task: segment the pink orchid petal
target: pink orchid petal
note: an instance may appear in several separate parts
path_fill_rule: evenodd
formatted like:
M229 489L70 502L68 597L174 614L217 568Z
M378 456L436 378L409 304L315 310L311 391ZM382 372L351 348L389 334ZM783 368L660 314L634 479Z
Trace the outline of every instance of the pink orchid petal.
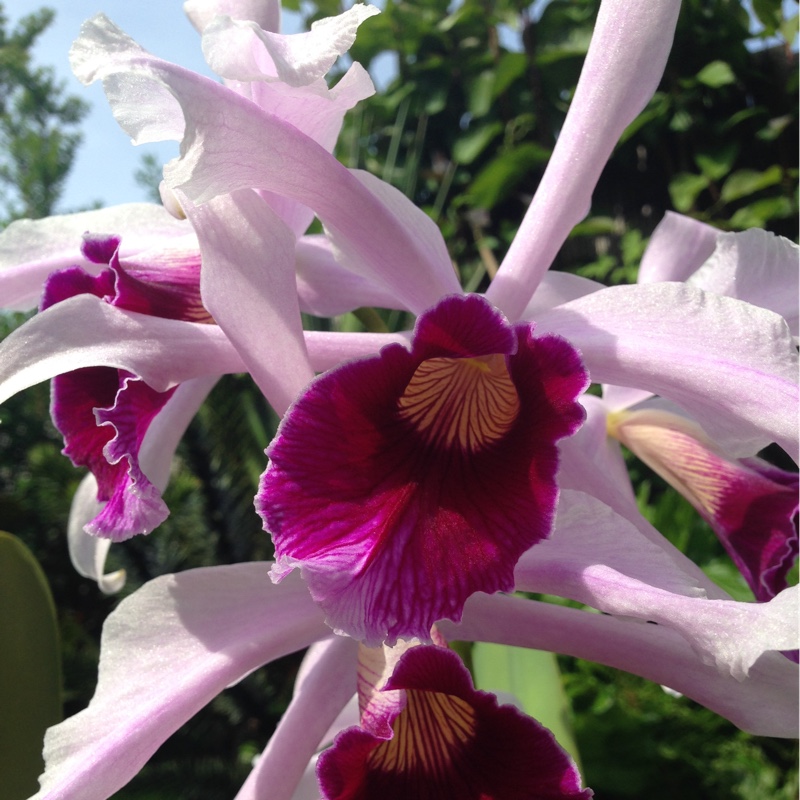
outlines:
M211 67L226 80L227 87L288 122L332 152L338 138L345 113L359 102L375 93L369 74L358 64L353 64L331 90L323 77L336 53L349 47L362 18L370 15L365 6L356 6L336 20L321 20L313 53L301 45L299 53L297 35L282 36L264 31L255 23L218 16L204 31L203 42L204 54ZM313 218L313 211L297 202L273 193L262 191L262 196L298 237L305 231ZM276 55L277 65L270 54Z
M618 411L626 409L643 402L654 396L653 393L646 390L618 386L611 384L602 384L603 398L610 410Z
M203 29L203 53L211 69L223 78L240 81L277 80L293 87L307 86L323 78L341 55L345 54L355 41L357 30L362 21L380 12L376 7L357 3L348 10L334 17L327 17L312 23L310 31L288 35L283 35L262 29L257 23L223 17L219 17Z
M295 256L295 238L291 232L255 193L244 191L231 195L218 197L199 207L185 204L187 214L197 231L202 255L201 290L204 302L218 324L237 349L252 376L277 413L283 414L297 395L313 377L303 337L294 270Z
M680 5L679 0L656 0L632 4L626 0L605 0L601 5L591 42L574 96L551 158L531 204L496 277L489 288L486 297L512 320L519 319L539 282L571 230L588 211L596 183L621 134L643 109L655 91L662 76L671 47Z
M268 580L268 563L255 563L199 569L155 579L124 600L108 619L104 627L97 690L88 708L47 731L45 739L45 768L35 800L64 800L79 797L83 800L104 800L124 786L173 732L226 687L263 664L304 647L327 632L317 608L313 605L301 580L293 580L277 587Z
M34 317L0 342L0 402L28 387L60 374L87 367L106 366L124 370L139 376L156 391L162 391L192 378L234 372L245 372L246 368L236 350L217 326L157 318L118 309L93 296L79 295L59 303Z
M384 283L406 305L418 313L434 304L441 296L461 291L445 246L434 223L399 192L372 179L351 173L320 145L277 116L267 112L215 82L149 55L101 15L85 23L71 55L74 72L86 83L102 78L116 118L137 143L165 138L181 138L185 126L181 158L164 168L168 185L181 190L196 203L248 187L273 191L309 206L316 212L341 251L346 251L353 270Z
M198 32L202 33L206 26L218 15L226 15L239 20L252 20L264 30L278 32L280 25L281 0L185 0L183 7L184 11Z
M363 306L395 309L402 308L397 299L383 287L345 268L335 259L330 240L323 235L309 235L301 238L297 243L295 254L296 281L300 307L303 312L323 317L333 317Z
M169 512L161 497L161 488L153 485L139 463L139 451L150 425L168 401L175 388L159 393L129 373L106 367L89 367L54 377L51 410L54 423L64 437L66 453L77 466L88 466L98 482L98 500L105 502L97 515L86 524L86 532L117 541L142 533L149 533L165 519ZM163 254L139 267L121 268L118 258L119 237L93 234L84 236L83 252L92 262L107 263L111 266L95 278L77 266L54 273L47 280L41 305L43 310L79 294L96 295L112 306L150 313L169 318L210 318L200 300L200 262L195 246L190 253L188 260L165 258Z
M571 273L548 271L543 277L533 296L522 314L522 319L536 321L541 314L546 311L604 288L603 284Z
M473 641L486 641L552 651L612 666L669 687L713 710L746 731L758 735L794 738L798 735L798 666L778 653L766 653L750 668L749 677L741 681L719 672L715 666L704 664L681 634L663 625L652 625L514 597L476 595L467 602L461 625L443 622L438 625L446 638Z
M566 569L580 571L600 564L659 589L687 597L705 597L705 591L699 587L696 577L683 570L667 551L646 537L629 521L600 501L580 491L562 490L554 529L550 537L525 553L520 559L515 570L515 580L518 588L532 584L543 571Z
M581 352L594 381L650 390L671 400L691 414L711 437L736 456L751 455L775 440L797 459L797 352L785 322L775 314L743 302L694 289L683 284L654 284L650 285L609 287L542 314L536 330L557 332L572 342Z
M798 336L798 294L800 290L800 247L787 239L756 228L738 233L719 233L713 254L694 274L689 280L689 284L698 288L736 298L776 312L785 318L793 335Z
M321 743L326 732L356 690L356 666L358 645L354 640L344 637L333 637L316 648L313 667L308 665L296 683L294 697L282 717L264 752L258 759L253 770L236 796L236 800L261 800L267 796L272 800L291 800L310 760Z
M374 87L368 73L358 63L354 63L332 89L328 88L323 78L311 87L293 88L281 83L258 82L247 84L234 83L230 87L268 112L275 114L321 145L329 152L333 152L340 133L345 114L361 100L374 94ZM314 217L314 212L306 205L274 192L259 190L262 196L298 237L307 229Z
M167 63L155 58L101 13L83 23L80 36L72 45L69 55L71 68L78 79L86 85L100 79L115 118L120 126L130 135L134 144L168 140L181 141L185 126L180 104L165 86L149 79L146 68L147 62ZM175 70L190 76L195 74L171 64Z
M316 379L287 415L268 452L271 461L261 483L256 506L276 544L275 578L300 565L313 595L329 615L330 625L372 645L412 636L427 638L433 622L443 617L457 617L465 598L473 592L510 589L514 561L523 551L548 534L555 497L556 440L573 432L584 414L574 399L585 386L585 376L575 353L558 337L533 338L529 326L510 327L481 297L453 295L418 319L412 352L393 344L373 358L347 364ZM430 412L428 403L443 396L445 405Z
M518 798L527 797L570 800L588 800L594 793L582 789L577 768L548 730L510 705L499 706L495 696L474 689L468 672L456 654L444 647L418 646L404 652L386 686L386 691L403 693L405 702L391 710L391 724L382 735L362 727L345 730L318 760L318 775L325 800L342 800L355 797L377 797L393 800L412 797L416 800L437 800L445 796L454 800L475 800L486 797Z
M82 266L94 275L102 269L87 260L81 253L82 236L88 231L122 236L121 258L127 258L145 250L184 237L189 229L187 223L176 220L160 206L142 203L124 205L93 211L50 217L38 220L20 220L12 223L0 233L0 306L7 309L24 310L35 308L39 301L45 280L53 271L72 266Z
M580 398L587 415L584 424L575 436L561 443L560 450L570 461L570 473L578 472L567 479L572 485L567 488L580 489L580 485L586 485L588 492L601 486L608 487L608 491L624 499L626 505L636 508L636 500L627 465L617 442L608 437L606 421L608 410L605 400L593 395L586 394ZM617 505L609 500L601 488L596 496L607 505L618 510Z
M787 590L769 603L740 603L729 600L711 600L699 596L689 577L670 567L668 556L655 547L649 547L632 525L609 509L597 512L595 502L562 517L561 530L557 527L551 539L522 557L515 572L517 590L561 595L579 601L610 614L637 618L673 628L682 634L706 663L716 664L719 669L739 679L746 677L751 666L765 651L796 649L800 643L796 622L798 597L796 589Z
M106 594L115 594L123 588L126 578L125 570L118 570L112 573L105 573L105 563L111 543L111 539L101 539L86 533L83 527L100 513L104 504L97 501L97 482L90 472L83 478L73 498L67 528L68 548L72 565L80 575L96 581L101 591Z
M584 424L572 437L562 440L559 446L560 454L559 483L562 489L570 489L586 493L599 500L626 520L634 525L641 535L669 555L678 570L688 575L693 583L703 589L708 597L718 599L730 599L729 595L708 578L697 565L671 543L643 518L639 511L619 444L608 436L606 418L608 411L602 399L591 395L585 395L580 399L588 415Z
M325 372L347 361L368 356L374 356L384 347L391 344L398 344L408 349L410 336L405 333L386 334L378 333L362 333L306 331L305 335L310 361L315 372Z
M641 260L637 282L641 284L670 281L685 281L711 256L715 249L719 230L689 217L668 210L664 217L656 227Z

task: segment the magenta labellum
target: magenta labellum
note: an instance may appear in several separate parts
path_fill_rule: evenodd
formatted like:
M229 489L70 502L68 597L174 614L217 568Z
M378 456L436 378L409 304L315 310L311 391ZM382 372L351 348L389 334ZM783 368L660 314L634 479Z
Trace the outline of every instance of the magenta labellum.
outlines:
M499 705L493 695L473 689L469 674L453 651L435 646L411 647L399 660L384 690L398 699L386 707L386 718L378 730L371 721L342 732L331 747L320 756L317 772L324 800L365 800L369 798L431 800L481 800L485 798L561 800L586 800L594 795L590 789L582 789L578 769L547 729L512 706Z
M558 440L574 432L585 416L576 398L587 386L587 377L577 351L557 336L534 337L532 324L512 325L481 296L448 296L418 318L410 351L397 343L384 348L378 356L348 363L316 379L289 411L268 451L270 461L255 502L276 547L275 580L299 566L316 602L327 612L329 625L371 645L413 637L428 640L432 624L441 618L460 619L465 600L473 593L512 590L513 568L522 553L550 533L557 496Z
M148 479L140 467L138 454L149 425L174 393L174 388L158 393L132 373L108 367L88 367L57 376L52 381L51 415L65 442L64 452L78 466L87 466L95 476L98 487L98 500L107 504L86 527L88 533L119 541L140 533L148 533L166 518L168 511L159 491ZM204 322L212 321L199 298L199 255L181 251L158 253L146 264L121 265L118 256L119 237L86 234L81 251L88 260L109 266L94 276L77 266L52 273L45 286L40 310L79 294L92 294L119 308L167 318Z
M709 523L759 601L769 601L788 585L787 576L796 561L798 553L798 475L781 470L758 458L735 459L727 456L709 439L698 425L675 414L656 409L617 412L609 417L607 430L680 492Z

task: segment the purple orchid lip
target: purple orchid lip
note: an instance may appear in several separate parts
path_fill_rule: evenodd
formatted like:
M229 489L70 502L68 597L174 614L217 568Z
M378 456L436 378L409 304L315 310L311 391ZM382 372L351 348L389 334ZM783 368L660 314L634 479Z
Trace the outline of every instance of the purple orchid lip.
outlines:
M729 458L709 439L698 425L673 413L655 409L616 412L608 417L608 432L618 439L684 496L709 523L759 601L766 602L787 587L787 576L798 555L798 475L775 468L758 458L738 459Z
M139 452L150 424L174 394L175 387L160 393L127 371L110 367L89 367L58 375L53 379L51 412L56 426L65 438L65 452L76 466L87 466L98 481L97 499L107 505L85 527L86 532L119 542L139 533L148 533L160 524L169 513L159 491L142 471L139 462ZM78 266L52 273L45 286L41 306L42 310L76 295L90 294L123 309L165 318L210 322L211 318L202 306L199 290L199 255L193 258L165 252L152 263L122 267L119 257L120 238L116 236L86 234L82 250L84 257L93 263L108 264L107 268L94 277Z
M555 800L586 800L594 795L590 789L582 790L577 768L549 731L511 706L499 706L494 696L474 689L468 672L455 654L442 646L412 646L401 656L382 692L391 696L381 720L362 719L362 727L345 729L319 759L317 773L325 800L365 797L437 799L476 800L482 797L540 797Z
M522 553L550 533L556 500L557 440L574 433L585 415L576 400L588 380L576 350L556 336L534 338L531 324L512 326L481 296L448 296L418 319L410 352L400 344L385 347L378 356L348 363L317 378L289 411L268 451L271 461L263 477L255 504L276 546L276 581L298 566L331 626L371 645L415 636L427 641L432 624L442 618L459 620L465 599L476 591L493 592L513 589L513 568Z

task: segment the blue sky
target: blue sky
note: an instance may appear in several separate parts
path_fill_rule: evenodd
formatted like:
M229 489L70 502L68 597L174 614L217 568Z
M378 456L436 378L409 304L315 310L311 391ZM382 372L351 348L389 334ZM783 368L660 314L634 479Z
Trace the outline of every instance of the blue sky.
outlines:
M199 37L182 11L182 0L4 0L3 4L12 26L20 17L43 5L56 9L56 22L39 38L35 52L36 65L50 65L67 84L69 92L87 99L93 108L82 125L84 138L60 205L59 211L76 210L98 201L105 205L145 200L145 191L137 185L133 176L144 152L154 152L162 163L177 155L177 142L135 147L113 119L99 82L85 88L72 74L67 60L71 43L78 36L82 22L101 11L150 52L205 74L211 74L203 60Z

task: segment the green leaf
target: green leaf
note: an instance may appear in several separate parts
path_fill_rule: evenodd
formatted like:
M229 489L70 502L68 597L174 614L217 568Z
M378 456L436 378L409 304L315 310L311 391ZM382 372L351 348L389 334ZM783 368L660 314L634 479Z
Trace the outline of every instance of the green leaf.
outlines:
M474 206L486 209L490 209L511 193L519 182L535 167L546 162L551 151L534 143L529 142L508 150L491 161L474 179L467 192Z
M2 778L3 797L9 800L23 800L37 791L38 777L43 771L42 744L45 730L61 720L60 673L60 655L55 610L46 579L34 556L20 540L0 530L0 774Z
M488 691L509 693L519 701L523 710L551 731L560 745L579 763L579 755L571 724L571 708L564 690L556 656L550 652L479 642L472 647L472 664L476 688Z
M739 152L739 146L737 142L731 141L719 147L711 148L699 153L695 157L695 161L704 176L711 181L718 181L730 172Z
M701 69L696 75L696 79L700 82L711 88L718 88L735 82L735 76L729 64L720 60L716 60L711 62Z
M508 89L514 80L524 75L528 67L528 62L526 57L523 53L507 52L501 56L495 72L495 79L493 89L493 98L496 98Z
M492 106L493 90L495 82L495 74L493 70L485 70L479 74L475 80L471 82L468 88L468 111L474 117L481 117L488 113Z
M800 17L797 13L782 22L779 29L782 37L787 43L792 43L797 35L800 27Z
M482 125L468 131L457 139L453 147L453 159L461 164L469 164L482 153L485 148L503 131L503 125L499 121L490 124Z
M781 23L783 18L781 4L781 0L752 0L752 6L754 13L765 29L761 34L763 36L773 36Z
M797 208L790 198L780 197L762 198L736 211L732 216L729 223L732 228L740 230L751 228L762 228L772 219L785 219L797 213Z
M678 109L670 121L669 127L672 131L679 132L687 132L692 126L694 121L692 116L686 109Z
M730 175L722 187L721 198L724 202L730 202L750 195L763 189L781 182L783 173L779 165L773 165L762 172L748 169L738 170Z
M619 143L622 144L634 135L641 129L651 122L664 118L669 112L671 105L670 96L661 92L657 92L648 104L644 111L637 116L632 123L629 124L620 137Z
M698 196L708 185L708 180L705 176L688 173L678 173L670 183L668 189L674 208L681 213L685 213L689 211L693 208L695 201Z
M781 135L793 121L791 115L788 114L770 119L764 127L757 132L756 136L763 141L773 141Z
M582 221L575 226L570 233L570 238L578 236L596 236L619 233L619 223L614 217L606 216L591 216Z

